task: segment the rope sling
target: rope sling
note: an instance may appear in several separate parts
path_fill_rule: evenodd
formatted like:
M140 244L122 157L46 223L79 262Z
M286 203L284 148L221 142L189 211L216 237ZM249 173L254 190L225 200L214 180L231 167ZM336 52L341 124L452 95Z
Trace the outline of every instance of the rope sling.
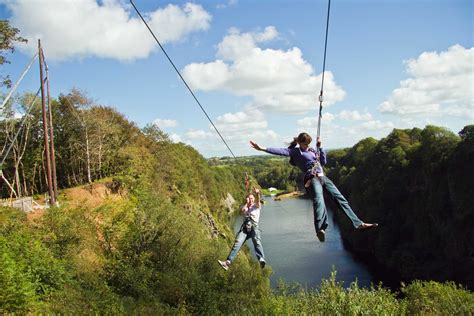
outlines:
M325 41L324 52L323 63L322 74L321 87L319 97L319 105L320 103L319 110L318 120L317 131L317 138L319 138L321 134L320 130L321 130L322 111L323 107L323 97L324 79L325 75L326 55L327 51L328 31L329 27L330 9L331 0L328 0L327 19L326 24Z

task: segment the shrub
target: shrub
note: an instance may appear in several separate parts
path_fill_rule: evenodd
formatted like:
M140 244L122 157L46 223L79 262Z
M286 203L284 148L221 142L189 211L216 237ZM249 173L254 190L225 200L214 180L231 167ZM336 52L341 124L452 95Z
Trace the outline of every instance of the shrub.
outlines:
M440 283L432 281L415 281L409 285L402 288L402 293L406 295L405 300L408 314L421 315L470 315L474 314L474 294L452 282Z

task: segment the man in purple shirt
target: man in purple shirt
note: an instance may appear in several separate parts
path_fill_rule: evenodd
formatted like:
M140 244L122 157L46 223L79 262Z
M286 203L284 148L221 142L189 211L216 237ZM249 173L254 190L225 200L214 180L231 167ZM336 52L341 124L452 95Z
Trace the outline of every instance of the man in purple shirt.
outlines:
M325 239L325 231L328 225L328 218L323 195L323 188L331 196L352 222L353 226L357 229L363 230L379 226L376 224L365 223L359 219L350 206L348 202L329 178L324 175L323 167L326 163L326 152L322 149L320 138L317 139L317 148L315 149L308 147L312 140L311 136L306 133L301 133L295 138L288 148L266 148L261 146L250 140L251 145L254 149L276 155L289 156L291 164L298 167L304 174L304 183L313 201L314 219L314 223L318 239L323 243Z

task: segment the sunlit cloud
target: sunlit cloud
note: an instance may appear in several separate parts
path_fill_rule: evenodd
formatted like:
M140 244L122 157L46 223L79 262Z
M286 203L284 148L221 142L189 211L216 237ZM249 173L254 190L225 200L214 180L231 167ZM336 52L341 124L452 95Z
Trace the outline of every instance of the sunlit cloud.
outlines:
M367 112L362 114L355 110L353 111L342 110L337 116L339 118L344 120L353 121L365 121L373 119L371 114Z
M216 8L219 9L223 9L234 6L238 3L238 0L228 0L228 1L224 3L220 3L216 5Z
M107 0L103 1L89 0L76 1L72 0L12 1L2 1L12 13L11 23L21 30L21 36L28 39L28 43L18 46L23 50L31 54L37 50L37 39L41 39L49 59L62 60L72 58L99 57L123 60L132 60L147 57L157 46L141 20L130 5L118 0ZM199 5L192 3L186 3L181 6L169 4L154 11L142 13L153 31L158 34L161 44L183 41L192 33L208 30L212 16Z
M217 128L227 134L233 133L248 133L260 129L267 128L268 124L264 116L263 112L256 109L247 109L249 110L232 113L226 113L218 117L215 124Z
M318 122L318 117L305 117L305 118L297 120L297 125L303 128L313 127L317 126ZM332 122L335 118L336 117L333 113L326 112L322 114L322 117L321 122L325 124Z
M168 119L162 119L158 118L153 121L153 125L154 124L160 128L162 129L165 128L176 127L178 124L176 120Z
M183 141L180 135L173 133L169 135L170 139L174 142L176 143L183 142Z
M203 130L191 129L185 133L185 138L191 140L203 140L211 138L215 138L215 137L211 132L207 132Z
M389 98L379 106L380 112L393 114L401 116L415 116L444 117L448 116L474 120L474 48L465 48L459 45L454 45L447 50L439 53L435 52L424 52L417 58L406 61L407 71L410 77L402 81L399 88L395 89Z
M270 41L278 39L279 34L275 27L269 26L262 31L243 33L234 28L230 29L227 34L217 46L216 60L208 63L193 63L184 67L183 75L194 89L206 91L225 91L238 96L248 96L252 98L252 106L261 110L299 114L303 114L313 109L316 101L315 91L320 87L322 74L315 75L313 67L303 58L301 50L295 46L287 50L264 48L260 46ZM346 93L341 87L337 85L331 72L327 71L325 75L325 105L329 106L344 99Z

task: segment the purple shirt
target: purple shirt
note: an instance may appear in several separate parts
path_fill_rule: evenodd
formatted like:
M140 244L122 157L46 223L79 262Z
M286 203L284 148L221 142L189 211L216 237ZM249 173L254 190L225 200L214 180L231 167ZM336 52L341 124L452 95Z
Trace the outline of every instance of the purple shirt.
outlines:
M289 156L297 167L304 173L310 172L314 165L317 160L319 160L321 166L324 166L327 162L326 156L326 152L321 148L317 150L310 148L306 151L301 150L298 146L293 148L267 148L266 152L271 154L283 156ZM319 165L316 170L317 173L322 173L323 171Z

